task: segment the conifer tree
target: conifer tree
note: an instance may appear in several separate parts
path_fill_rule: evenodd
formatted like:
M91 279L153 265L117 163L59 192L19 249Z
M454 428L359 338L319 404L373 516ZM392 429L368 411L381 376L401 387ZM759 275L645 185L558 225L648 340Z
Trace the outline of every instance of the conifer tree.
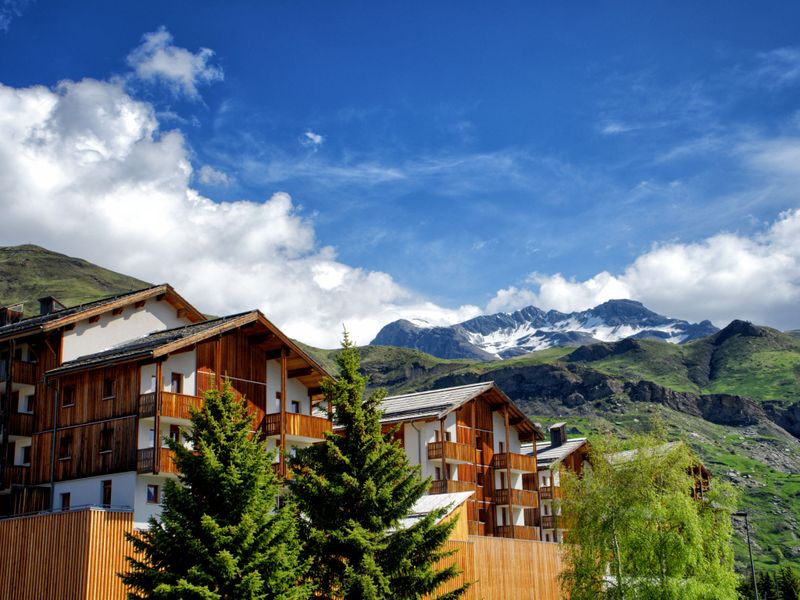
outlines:
M342 598L360 600L391 598L401 599L422 598L456 575L455 567L436 569L436 562L450 554L441 549L454 525L454 521L437 523L444 511L433 512L409 528L398 528L400 520L407 516L414 503L427 492L430 482L421 478L419 467L410 465L404 451L393 438L393 432L382 434L380 404L386 393L382 389L365 397L366 378L359 373L360 360L358 352L345 332L342 351L336 358L340 373L337 381L324 381L323 388L328 407L342 432L326 435L325 442L299 451L291 461L294 477L290 485L304 518L301 524L308 559L311 564L309 575L317 594L325 598ZM466 587L439 597L457 599Z
M161 517L150 519L148 529L130 538L138 554L128 558L129 570L120 576L132 590L128 598L189 599L217 600L296 599L309 597L307 588L297 585L302 574L298 559L300 550L296 532L296 512L289 503L275 509L281 484L271 468L272 456L252 433L253 426L244 404L236 399L227 380L222 390L205 393L203 410L192 412L192 430L187 436L193 447L188 448L174 440L167 440L180 474L179 481L166 481Z

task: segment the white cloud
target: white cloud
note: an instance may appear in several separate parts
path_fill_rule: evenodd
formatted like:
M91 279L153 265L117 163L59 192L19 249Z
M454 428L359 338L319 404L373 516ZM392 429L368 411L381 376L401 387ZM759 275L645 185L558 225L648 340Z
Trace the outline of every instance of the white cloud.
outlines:
M300 139L300 141L303 146L310 147L316 150L321 147L325 140L325 136L314 132L310 130L306 130L303 134Z
M36 243L153 282L169 282L206 313L223 314L258 307L290 335L317 346L336 347L344 323L359 343L368 343L381 326L397 318L422 316L436 323L453 323L479 314L473 305L450 310L425 301L383 273L353 267L338 261L334 249L317 245L313 223L298 212L289 194L277 193L263 201L216 202L193 189L190 152L180 130L162 131L153 105L133 99L120 83L85 79L78 82L64 81L53 89L43 87L15 88L0 85L0 208L3 244ZM200 178L213 172L200 169Z
M134 71L137 77L145 81L158 81L164 83L177 95L184 95L194 100L199 97L198 88L200 84L223 80L223 71L220 67L210 64L215 52L203 47L196 53L173 45L173 37L163 26L156 31L144 34L141 44L128 55L127 62Z
M228 186L231 182L230 177L225 173L214 168L208 165L203 165L198 172L198 180L205 185L214 186Z
M586 309L613 298L628 298L640 300L650 308L667 315L697 321L709 318L720 327L736 317L781 328L798 327L797 307L800 300L800 209L782 213L769 228L751 237L727 233L716 235L696 243L676 243L657 245L639 257L617 276L603 272L583 281L567 280L561 275L531 275L531 289L509 288L498 292L489 304L489 309L510 310L533 304L543 309L567 311Z
M11 23L15 18L19 17L30 2L30 0L2 0L0 3L0 31L8 31Z

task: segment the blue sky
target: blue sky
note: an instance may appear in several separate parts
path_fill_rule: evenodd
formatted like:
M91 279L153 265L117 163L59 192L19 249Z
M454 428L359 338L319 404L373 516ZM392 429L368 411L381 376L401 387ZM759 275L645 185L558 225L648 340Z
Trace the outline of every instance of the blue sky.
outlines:
M224 207L243 201L266 202L280 191L291 196L290 217L312 241L283 255L284 259L323 257L367 277L391 277L390 309L362 307L378 315L362 328L364 338L390 316L407 316L422 305L442 308L441 314L420 313L445 322L487 310L510 310L530 303L563 310L578 309L615 296L634 297L671 316L722 321L739 315L784 328L800 327L793 308L800 297L800 257L787 230L796 231L800 158L800 4L787 2L762 6L744 2L584 3L192 2L65 2L4 0L0 13L0 82L13 91L44 85L63 100L70 96L57 82L93 80L123 91L125 100L148 107L158 124L152 138L163 145L167 132L179 132L181 160L190 164L185 187ZM7 242L34 241L151 277L171 275L109 252L104 243L79 245L69 236L22 226ZM156 46L169 58L192 57L197 68L189 75L152 65ZM333 311L328 320L355 320L347 311ZM202 297L214 310L237 307ZM253 289L245 298L258 301L268 291ZM359 292L381 294L381 288L361 287ZM244 278L249 267L236 263Z

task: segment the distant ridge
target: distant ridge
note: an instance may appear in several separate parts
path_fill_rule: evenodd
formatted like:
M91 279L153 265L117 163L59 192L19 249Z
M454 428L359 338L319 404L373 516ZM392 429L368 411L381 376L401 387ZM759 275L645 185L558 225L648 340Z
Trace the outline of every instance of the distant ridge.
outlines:
M29 315L38 312L37 299L46 296L53 296L67 306L71 306L108 296L150 287L150 283L94 265L82 259L71 257L34 245L0 247L0 306L23 302L25 313Z
M601 342L615 342L626 338L645 339L658 339L677 344L681 344L713 334L719 330L709 321L694 323L666 317L649 310L639 302L631 300L611 300L585 311L566 313L552 310L546 312L532 305L514 312L480 316L455 325L444 327L431 326L422 321L399 320L385 326L372 341L371 345L390 345L417 349L441 358L456 359L491 360L505 359L553 347L574 347Z

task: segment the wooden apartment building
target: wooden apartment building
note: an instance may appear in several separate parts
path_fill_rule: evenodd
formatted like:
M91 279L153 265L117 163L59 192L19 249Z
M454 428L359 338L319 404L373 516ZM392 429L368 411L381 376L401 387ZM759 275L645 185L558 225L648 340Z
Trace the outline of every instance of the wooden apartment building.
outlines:
M410 460L421 467L423 477L433 477L430 494L461 492L474 492L468 501L469 533L473 535L539 540L539 531L536 516L539 500L536 483L537 461L535 453L528 455L521 451L522 443L543 439L540 431L492 381L469 385L388 397L381 403L384 414L382 422L386 428L398 427L397 434Z
M19 307L0 308L0 441L0 514L18 514L46 509L68 509L85 504L132 509L136 526L145 526L148 517L159 512L161 488L166 477L176 477L176 469L163 438L183 439L189 420L189 408L202 406L202 393L228 377L237 394L246 397L256 425L279 451L276 469L285 471L284 457L295 447L320 441L332 423L311 413L322 397L320 385L327 372L257 311L208 320L166 284L71 308L64 308L52 298L42 299L40 315L24 319Z

